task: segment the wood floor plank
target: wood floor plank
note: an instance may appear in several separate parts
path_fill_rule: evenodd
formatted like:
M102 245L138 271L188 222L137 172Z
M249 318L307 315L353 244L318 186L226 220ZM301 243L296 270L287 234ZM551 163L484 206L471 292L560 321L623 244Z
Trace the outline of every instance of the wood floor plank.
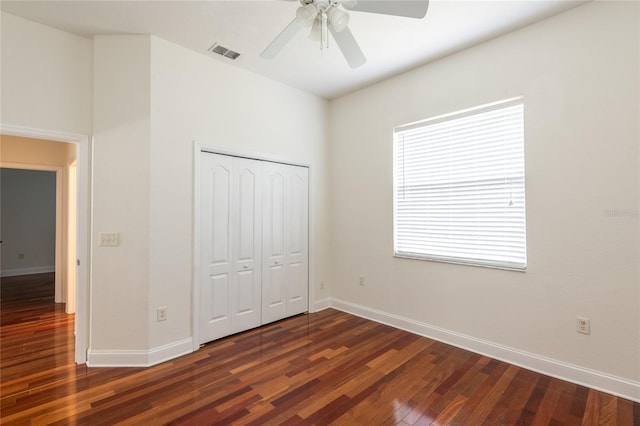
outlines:
M618 408L617 416L619 424L633 424L633 405L630 401L618 398L617 404ZM638 418L636 422L640 424L640 418Z
M331 309L312 314L298 316L207 344L195 353L148 368L91 368L73 365L73 315L64 314L64 307L53 302L53 273L3 279L0 285L0 424L5 425L222 425L343 425L347 426L410 425L590 425L640 426L640 404L530 371L381 324Z
M344 424L353 424L361 421L374 424L394 424L407 421L416 408L420 411L419 402L428 399L430 395L435 397L436 393L424 391L429 384L426 374L421 378L416 375L416 368L422 367L411 363L406 363L389 372L355 398L361 400L356 407L343 415L339 420ZM427 364L426 367L430 369L435 366ZM430 387L436 387L433 382ZM419 411L418 417L423 414Z
M455 424L471 424L473 425L482 424L493 409L499 400L505 393L507 388L516 375L518 368L514 366L502 363L491 370L486 379L476 392L470 396L467 402L468 409L460 411L454 419Z
M536 383L540 376L527 370L519 369L499 400L483 423L483 425L510 424L523 424L520 419L523 412L535 389Z
M570 416L570 410L572 405L574 393L577 385L562 381L558 381L559 385L559 391L560 395L555 407L551 418L549 422L550 425L561 425L568 424Z
M544 426L552 423L554 412L563 394L563 390L565 382L555 379L551 379L548 389L544 392L543 397L538 408L534 413L531 424L534 425ZM565 403L564 407L565 411L567 406Z

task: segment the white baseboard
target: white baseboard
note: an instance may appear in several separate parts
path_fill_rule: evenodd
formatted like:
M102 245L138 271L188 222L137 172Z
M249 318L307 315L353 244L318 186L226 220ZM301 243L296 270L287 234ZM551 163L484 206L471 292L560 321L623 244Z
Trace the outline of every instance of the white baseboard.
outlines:
M7 277L27 275L55 272L55 266L44 266L24 268L14 269L9 269L0 271L0 277Z
M640 403L640 383L601 372L498 344L423 323L410 319L348 302L333 298L330 302L331 307L355 315L445 343L547 375L608 393L635 401Z
M94 350L89 347L86 365L89 367L143 367L148 366L148 351L144 350Z
M331 299L329 298L323 298L325 299L316 300L315 303L315 311L313 312L317 312L331 307Z
M193 352L192 337L148 350L88 350L87 366L92 367L149 367L187 354Z

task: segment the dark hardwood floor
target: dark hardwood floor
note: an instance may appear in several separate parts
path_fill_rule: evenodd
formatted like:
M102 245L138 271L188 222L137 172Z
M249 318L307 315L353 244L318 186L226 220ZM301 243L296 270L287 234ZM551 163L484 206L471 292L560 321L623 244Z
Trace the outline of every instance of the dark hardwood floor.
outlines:
M73 363L73 318L53 302L53 274L42 274L28 277L3 278L1 285L1 413L0 422L4 425L54 424L61 425L109 425L113 424L150 425L170 424L175 425L429 425L640 425L640 404L536 373L332 309L296 317L208 344L197 352L150 368L91 368Z

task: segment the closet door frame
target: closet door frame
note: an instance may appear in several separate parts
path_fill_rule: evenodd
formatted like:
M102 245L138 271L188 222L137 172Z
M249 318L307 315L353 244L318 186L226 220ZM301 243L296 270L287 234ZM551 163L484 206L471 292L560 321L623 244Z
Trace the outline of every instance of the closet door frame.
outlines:
M201 224L200 210L201 206L200 180L201 166L201 156L207 154L216 154L270 162L307 168L311 177L311 168L308 164L296 162L262 154L228 150L194 141L193 160L194 167L193 182L193 233L192 298L192 335L193 351L199 350L200 344L199 316L200 312L200 288ZM315 289L315 284L312 280L314 265L311 247L311 185L309 185L309 206L308 247L308 312L315 312Z

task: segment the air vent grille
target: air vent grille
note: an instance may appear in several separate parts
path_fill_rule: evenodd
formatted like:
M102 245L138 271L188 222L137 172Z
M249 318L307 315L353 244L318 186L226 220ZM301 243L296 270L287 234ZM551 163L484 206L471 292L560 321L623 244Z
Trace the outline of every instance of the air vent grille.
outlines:
M230 59L235 60L240 56L240 53L234 51L220 45L216 43L215 43L207 50L209 51Z

